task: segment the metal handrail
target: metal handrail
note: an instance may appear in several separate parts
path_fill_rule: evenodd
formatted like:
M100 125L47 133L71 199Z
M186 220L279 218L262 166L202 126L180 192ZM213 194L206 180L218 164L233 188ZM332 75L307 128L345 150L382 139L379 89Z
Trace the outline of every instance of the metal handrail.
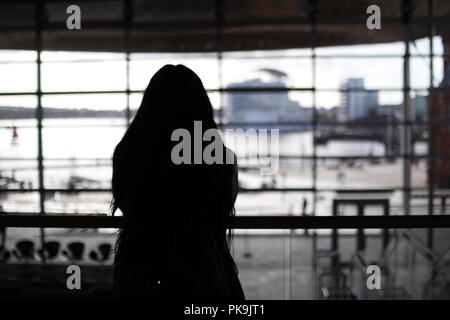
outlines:
M418 228L450 228L450 215L431 216L425 215L418 216L237 216L229 220L228 227L234 229L359 229L368 229L375 228L379 229ZM125 222L122 216L112 216L93 214L89 215L69 214L64 215L58 214L21 214L17 215L5 214L0 214L0 227L50 228L121 228Z
M245 188L241 187L238 193L244 193L249 192L253 193L262 192L334 192L343 194L344 193L366 194L377 193L392 193L396 191L406 190L413 191L422 191L426 189L422 188L404 188L400 187L396 188L360 189L346 188L348 189L328 188L300 187L274 188ZM111 188L45 188L43 192L64 192L68 193L73 192L111 192ZM0 188L0 193L30 192L39 192L40 188L5 188L7 189ZM31 167L27 169L35 169Z
M353 254L354 261L356 262L358 266L361 270L361 271L365 272L367 267L367 263L366 263L364 258L363 258L359 252L357 252Z
M404 237L404 238L408 240L408 242L414 246L418 251L423 253L427 258L431 259L433 263L435 263L440 260L440 255L433 250L427 246L425 242L413 232L410 230L406 230L402 233Z

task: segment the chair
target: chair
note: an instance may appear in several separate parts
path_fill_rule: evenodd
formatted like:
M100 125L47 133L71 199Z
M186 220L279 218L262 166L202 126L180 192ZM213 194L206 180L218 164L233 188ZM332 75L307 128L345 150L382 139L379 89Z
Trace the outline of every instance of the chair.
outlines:
M78 261L82 260L84 255L85 246L83 243L79 242L72 242L67 245L67 250L63 250L62 254L71 260Z
M3 245L0 245L0 263L5 262L10 258L10 252L8 250L7 251Z
M55 241L51 241L44 243L44 244L43 248L38 250L38 252L39 256L43 259L49 260L53 260L57 258L59 254L60 244L59 242Z
M29 240L22 240L17 242L14 251L13 249L13 254L18 260L23 261L31 261L35 260L35 251L34 242L33 242Z
M90 254L90 258L95 261L102 262L103 262L109 259L110 256L112 251L112 246L108 243L103 243L98 246L98 251L91 251Z

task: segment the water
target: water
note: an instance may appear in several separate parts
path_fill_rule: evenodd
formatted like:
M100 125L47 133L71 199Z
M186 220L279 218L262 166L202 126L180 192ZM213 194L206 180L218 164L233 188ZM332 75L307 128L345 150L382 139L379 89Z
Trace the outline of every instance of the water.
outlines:
M110 163L114 148L125 132L124 119L99 119L45 119L43 132L44 178L45 188L68 188L70 182L75 178L80 188L109 188L112 173ZM38 175L37 166L37 133L35 120L1 120L0 125L0 171L3 175L19 182L8 187L37 188ZM401 180L400 161L393 165L381 165L374 167L365 161L361 170L344 168L347 181L340 181L337 177L337 168L345 166L335 160L328 160L324 162L318 162L317 186L321 188L358 187L364 188L377 187L397 187ZM311 188L313 183L312 176L311 163L309 159L280 160L280 171L273 177L263 177L258 170L240 171L240 180L242 187L259 188L263 186ZM237 204L238 212L242 214L300 214L302 198L306 198L311 203L312 193L254 193L239 195ZM108 212L110 196L103 193L78 195L58 194L47 200L47 209L54 212ZM325 145L317 145L317 156L384 156L384 145L375 141L330 141ZM312 132L280 133L279 153L288 156L313 156ZM8 195L3 201L3 209L15 211L37 211L38 197L37 193L23 194ZM259 150L250 144L250 151L241 145L229 145L239 156ZM318 198L328 203L322 210L329 212L330 195L325 194ZM415 146L416 152L422 153L426 152L426 145L422 143ZM17 126L18 140L13 144L13 135L12 126ZM418 175L426 170L418 167ZM377 179L384 172L386 179ZM311 210L310 204L306 210Z

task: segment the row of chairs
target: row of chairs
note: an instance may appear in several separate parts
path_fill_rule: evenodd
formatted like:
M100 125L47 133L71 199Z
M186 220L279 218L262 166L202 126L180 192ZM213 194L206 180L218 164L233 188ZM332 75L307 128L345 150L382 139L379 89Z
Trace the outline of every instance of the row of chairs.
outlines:
M34 242L30 240L21 240L16 243L14 248L10 251L0 246L0 262L6 262L12 257L21 262L30 262L42 260L49 261L55 261L62 257L74 262L82 262L85 258L86 245L84 243L76 241L68 243L64 249L62 249L61 243L57 241L49 241L44 243L43 247L36 250ZM89 259L101 263L108 261L112 255L113 250L111 244L107 243L101 243L95 248L97 249L89 251Z

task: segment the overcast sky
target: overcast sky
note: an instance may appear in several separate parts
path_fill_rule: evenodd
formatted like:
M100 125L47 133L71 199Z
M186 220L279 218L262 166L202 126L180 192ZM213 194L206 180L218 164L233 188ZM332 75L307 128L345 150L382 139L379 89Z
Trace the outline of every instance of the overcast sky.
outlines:
M124 90L126 86L126 68L123 54L106 53L45 52L41 55L44 62L42 69L42 83L44 91L113 90ZM228 53L224 55L222 69L224 86L230 83L246 80L255 76L255 71L261 68L275 68L288 74L287 85L291 87L312 87L312 66L310 49L293 49L276 51ZM401 89L403 63L401 57L391 58L343 58L317 58L317 89L337 89L345 79L357 77L364 78L367 88ZM215 88L219 87L218 64L214 54L205 55L195 54L182 55L178 54L132 54L130 85L132 90L140 90L145 88L153 74L166 63L184 64L196 72L202 80L206 88ZM34 91L36 87L36 64L32 62L36 55L34 51L22 51L0 50L0 92ZM109 95L50 95L42 97L44 106L53 107L119 109L126 105L126 95ZM384 44L317 48L317 55L402 55L404 51L403 42ZM429 86L428 56L429 39L416 40L416 46L411 45L411 53L425 56L411 59L411 83L413 88L425 88ZM32 96L0 96L0 106L35 106L36 98ZM317 103L319 107L332 107L339 104L339 92L327 92L317 93ZM379 93L379 103L384 104L397 104L402 102L402 93L385 91ZM304 106L311 106L313 95L309 92L290 92L290 97ZM435 58L435 85L442 79L442 58ZM442 44L438 36L434 40L436 54L442 54ZM138 107L141 97L140 93L131 96L132 107ZM210 95L213 106L219 107L219 95L214 93ZM282 56L287 58L270 59L266 56ZM243 55L257 59L232 58Z

